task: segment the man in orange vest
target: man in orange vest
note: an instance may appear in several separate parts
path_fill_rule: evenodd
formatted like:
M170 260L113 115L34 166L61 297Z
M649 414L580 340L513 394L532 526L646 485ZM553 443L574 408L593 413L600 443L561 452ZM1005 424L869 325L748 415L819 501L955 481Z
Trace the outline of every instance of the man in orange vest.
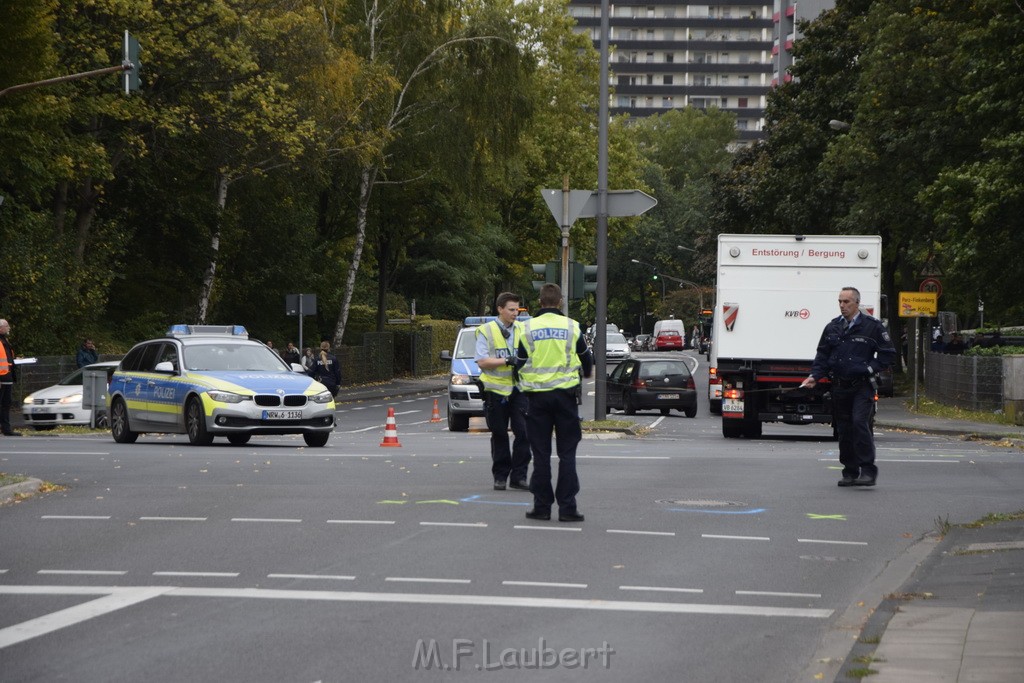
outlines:
M12 429L9 415L12 402L13 390L13 384L16 380L16 367L14 363L14 353L8 338L10 326L7 320L0 318L0 432L6 436L21 436Z

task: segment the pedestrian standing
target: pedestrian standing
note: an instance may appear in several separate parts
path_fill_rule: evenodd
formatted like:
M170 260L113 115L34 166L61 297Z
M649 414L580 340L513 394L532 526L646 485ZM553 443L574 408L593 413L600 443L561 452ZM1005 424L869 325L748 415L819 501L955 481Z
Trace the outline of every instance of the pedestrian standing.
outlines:
M10 421L10 412L13 395L13 385L17 380L17 370L13 348L9 340L10 324L6 319L0 319L0 433L6 436L22 436L13 430Z
M519 373L519 386L527 397L527 432L533 456L534 466L529 487L534 497L534 506L525 514L528 519L549 520L552 506L557 501L559 508L559 522L583 522L584 516L578 512L576 496L580 488L575 459L577 446L583 435L574 391L581 381L580 375L590 377L593 364L589 348L582 336L577 322L560 314L563 293L558 285L547 283L540 290L540 309L537 316L522 322L522 338L517 351L517 361L522 363ZM555 436L555 448L559 459L557 485L552 491L551 456L553 431Z
M491 433L490 444L494 490L506 490L506 480L510 489L529 490L527 475L531 455L526 426L526 398L515 384L514 369L518 346L522 336L520 324L517 320L521 298L512 292L503 292L496 299L497 319L481 324L475 332L475 359L481 372L480 377L484 387L484 408L488 427ZM508 432L511 423L514 440L511 450Z
M840 460L843 466L842 478L838 483L839 487L862 486L875 486L878 473L871 422L877 388L876 375L882 370L891 366L896 359L896 352L888 333L880 321L859 311L860 291L853 287L844 287L838 298L841 314L827 324L820 339L810 375L800 386L812 389L820 379L828 376L832 384L832 399L839 440Z
M285 350L282 355L283 360L290 365L293 363L301 364L301 355L298 349L293 342L289 341Z
M301 364L308 373L315 364L315 358L312 349L309 347L305 347L301 360Z
M98 354L93 339L85 338L82 343L76 354L76 364L77 368L82 368L88 365L98 362Z

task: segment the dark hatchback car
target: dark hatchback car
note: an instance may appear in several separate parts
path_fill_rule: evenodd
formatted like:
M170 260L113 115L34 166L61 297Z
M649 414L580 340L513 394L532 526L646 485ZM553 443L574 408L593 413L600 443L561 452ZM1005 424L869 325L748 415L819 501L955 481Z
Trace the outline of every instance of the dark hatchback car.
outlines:
M613 408L619 408L629 415L635 414L638 410L659 410L666 416L672 409L682 411L688 417L695 417L697 412L697 396L695 384L688 364L684 356L668 357L664 354L656 355L640 354L623 361L609 374L606 386L606 414Z

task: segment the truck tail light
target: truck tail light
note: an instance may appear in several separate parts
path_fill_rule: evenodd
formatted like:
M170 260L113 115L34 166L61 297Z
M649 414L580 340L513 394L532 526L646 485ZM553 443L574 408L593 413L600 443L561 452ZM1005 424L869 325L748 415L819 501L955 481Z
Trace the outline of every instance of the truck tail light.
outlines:
M723 398L730 399L742 399L744 396L744 391L740 389L731 388L723 391Z

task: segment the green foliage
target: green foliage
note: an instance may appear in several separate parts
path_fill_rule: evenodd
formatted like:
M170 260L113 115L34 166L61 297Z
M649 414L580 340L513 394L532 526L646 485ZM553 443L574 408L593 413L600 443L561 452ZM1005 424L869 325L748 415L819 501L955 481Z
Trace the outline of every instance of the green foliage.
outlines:
M1024 354L1024 346L1013 346L1007 345L1005 346L983 347L973 347L965 351L963 355L968 356L993 356L1020 355Z

